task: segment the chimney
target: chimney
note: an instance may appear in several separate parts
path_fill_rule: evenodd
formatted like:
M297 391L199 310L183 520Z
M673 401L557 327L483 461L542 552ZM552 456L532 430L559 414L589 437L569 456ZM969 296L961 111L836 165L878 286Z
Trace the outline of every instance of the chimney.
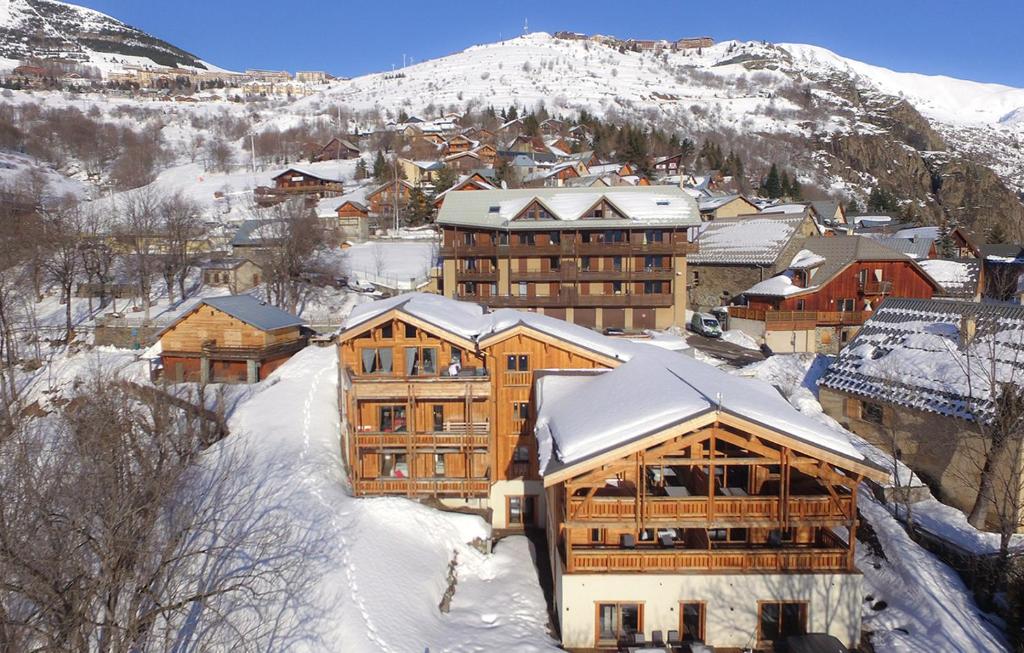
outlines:
M961 315L961 320L959 332L959 343L962 348L965 348L971 344L976 336L977 326L977 319L975 315Z

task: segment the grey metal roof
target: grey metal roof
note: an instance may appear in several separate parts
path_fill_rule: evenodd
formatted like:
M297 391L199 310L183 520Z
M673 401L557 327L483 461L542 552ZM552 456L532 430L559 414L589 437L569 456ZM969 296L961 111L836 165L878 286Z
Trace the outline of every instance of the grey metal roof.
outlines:
M498 189L453 194L447 197L437 217L436 224L502 230L542 230L632 228L648 226L671 227L687 227L700 225L700 218L696 201L677 186L616 187ZM624 218L581 219L582 213L603 199L617 208ZM541 202L551 219L538 220L513 219L524 209L535 201Z
M1016 244L984 244L979 247L982 256L987 259L996 259L999 263L998 259L1009 260L1005 262L1024 262L1024 245Z
M239 320L264 331L271 331L303 324L303 320L281 309L261 301L250 295L233 295L221 297L203 298L202 304L208 305L224 312Z
M688 263L696 265L774 265L781 254L799 231L800 226L806 219L804 214L766 214L716 220L702 224L699 234L695 240L698 246L698 252L687 257Z
M218 259L211 259L200 264L202 269L221 270L229 270L234 269L246 263L252 263L248 258L220 258Z
M271 237L273 235L265 228L280 221L270 220L246 220L240 225L231 242L232 246L237 247L241 246L262 247L273 245L279 239Z
M932 239L920 237L910 238L904 238L892 237L879 234L864 234L883 245L896 251L901 252L917 260L923 260L928 258L934 241Z
M989 381L975 378L973 383L966 383L965 369L998 369L999 382L1020 382L1024 375L1024 307L1015 304L966 302L953 300L888 298L881 303L850 343L844 348L819 381L823 387L879 401L964 419L984 418L990 412ZM961 341L961 328L968 317L976 323L975 347L969 351ZM991 366L993 356L1000 365ZM972 350L973 362L966 354Z
M811 237L804 242L803 248L825 259L824 263L815 270L805 289L798 292L789 292L782 296L792 296L815 291L827 284L843 270L851 264L860 261L906 261L915 267L937 287L940 287L914 260L902 253L884 246L874 239L861 236ZM751 293L766 296L780 296L775 293L767 292Z
M950 260L938 259L929 259L921 261L921 266L939 283L943 290L943 296L953 298L962 299L970 301L978 294L982 264L981 259L954 259ZM949 274L947 269L951 266L956 266L952 269L956 274Z

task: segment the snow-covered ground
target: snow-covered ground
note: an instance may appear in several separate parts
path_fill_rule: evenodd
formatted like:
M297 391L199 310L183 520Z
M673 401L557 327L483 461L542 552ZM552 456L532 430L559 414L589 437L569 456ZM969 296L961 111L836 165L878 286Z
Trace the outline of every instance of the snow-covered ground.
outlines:
M723 332L721 337L723 341L728 342L747 349L758 350L759 346L756 340L751 336L740 330L734 329Z

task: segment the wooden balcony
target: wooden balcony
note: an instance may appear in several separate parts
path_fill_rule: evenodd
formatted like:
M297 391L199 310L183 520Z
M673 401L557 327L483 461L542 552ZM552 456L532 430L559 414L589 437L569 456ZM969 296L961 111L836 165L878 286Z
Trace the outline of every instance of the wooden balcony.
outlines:
M784 572L843 572L854 571L846 548L802 548L780 549L758 548L734 549L661 549L657 548L635 549L593 549L573 547L567 566L569 573L696 572L751 573Z
M734 497L720 496L710 497L700 496L682 498L658 496L648 496L643 499L639 521L655 525L693 525L732 524L756 526L780 523L784 516L781 512L783 505L779 497L753 496ZM588 500L583 497L570 497L566 513L568 525L584 527L598 524L637 521L637 503L635 497L595 497ZM838 502L827 496L792 496L787 500L789 520L822 525L847 523L852 506L852 497L839 495Z
M161 355L171 357L186 357L193 358L204 357L216 360L229 361L265 360L293 354L306 347L309 339L303 337L292 341L278 343L262 347L246 347L220 346L214 341L209 341L203 344L199 352L193 351L189 352L165 350Z
M455 274L457 282L473 281L478 282L496 282L498 278L498 274L497 270L490 270L486 271L480 270L457 270Z
M555 295L525 297L515 296L484 296L464 294L457 295L457 299L481 303L494 308L522 308L526 309L541 307L613 307L617 308L638 307L650 308L661 307L671 307L673 303L673 295L668 293L658 294L583 295L567 288Z
M878 296L891 294L893 289L893 281L880 281L870 280L863 282L858 282L858 288L859 292L864 295L873 295Z
M780 311L759 309L737 306L730 306L729 311L730 317L765 322L766 330L771 331L800 330L811 330L818 326L828 326L861 325L872 313L867 311Z
M408 399L462 399L466 397L477 400L490 398L491 389L490 378L485 370L480 370L483 374L470 374L455 376L423 376L413 377L374 375L355 375L350 368L346 368L352 383L354 396L357 400L370 399L401 399L403 403Z
M532 372L507 371L503 373L503 381L506 386L528 386L532 385Z
M421 478L417 479L399 478L378 478L374 479L357 479L354 484L356 495L445 496L488 496L491 483L487 478L458 479L450 478Z
M357 431L354 437L355 443L358 448L376 449L413 447L419 449L442 448L486 448L489 443L490 426L488 422L455 422L445 424L445 430L409 433L400 432Z

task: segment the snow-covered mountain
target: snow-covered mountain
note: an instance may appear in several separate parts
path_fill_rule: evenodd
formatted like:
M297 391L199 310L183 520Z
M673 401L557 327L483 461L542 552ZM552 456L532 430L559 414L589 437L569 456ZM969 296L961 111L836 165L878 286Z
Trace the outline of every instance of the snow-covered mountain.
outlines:
M127 65L186 67L203 69L212 67L194 55L132 27L105 14L86 8L54 0L0 0L0 58L15 62L38 57L70 60L107 71L122 68Z
M552 114L573 114L583 109L600 116L631 119L673 130L697 142L714 137L725 150L736 149L755 173L772 160L798 170L801 180L837 197L863 196L876 185L888 186L898 196L915 200L909 209L926 220L937 221L945 215L964 223L1021 222L1024 210L1017 194L1024 192L1024 89L934 76L896 72L845 58L823 48L808 45L729 41L698 50L635 52L616 43L563 39L538 32L502 42L478 46L391 72L368 75L341 82L325 93L299 100L296 109L320 110L336 104L395 115L401 110L411 114L453 109L518 106L532 109L542 104ZM972 209L985 206L984 216Z

